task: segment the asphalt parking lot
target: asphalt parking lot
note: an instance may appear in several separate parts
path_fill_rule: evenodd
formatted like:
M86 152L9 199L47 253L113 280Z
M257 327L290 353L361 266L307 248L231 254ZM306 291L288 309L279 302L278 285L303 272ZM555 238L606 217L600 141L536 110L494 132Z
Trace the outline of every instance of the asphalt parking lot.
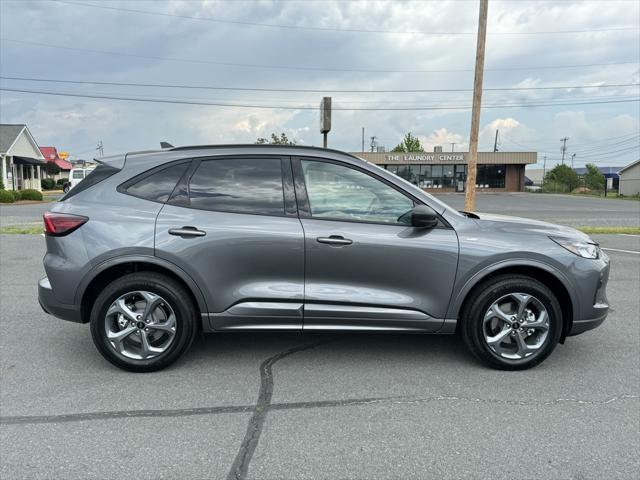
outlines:
M0 479L148 478L152 479L241 478L268 479L297 478L564 478L635 478L640 466L640 297L640 253L640 237L616 235L596 236L613 260L608 295L615 310L601 327L561 344L550 358L532 371L507 373L490 370L473 360L456 337L412 335L298 334L229 334L200 337L190 352L172 368L153 374L130 374L110 366L93 348L88 327L57 320L43 313L36 302L36 283L42 272L43 238L37 235L0 235L0 356Z

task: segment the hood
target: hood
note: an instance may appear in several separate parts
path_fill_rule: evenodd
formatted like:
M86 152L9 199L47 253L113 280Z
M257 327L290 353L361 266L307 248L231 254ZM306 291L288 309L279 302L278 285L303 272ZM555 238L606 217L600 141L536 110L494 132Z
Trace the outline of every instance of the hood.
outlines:
M500 229L505 231L516 232L528 231L540 234L582 239L592 242L588 235L571 227L546 222L532 219L502 215L474 212L472 215L477 218L475 220L481 228L491 228Z

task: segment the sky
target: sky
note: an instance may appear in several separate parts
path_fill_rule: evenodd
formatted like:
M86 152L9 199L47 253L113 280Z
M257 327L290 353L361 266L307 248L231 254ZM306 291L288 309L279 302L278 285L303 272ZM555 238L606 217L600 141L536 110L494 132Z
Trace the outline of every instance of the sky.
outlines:
M301 145L322 145L318 109L322 96L331 96L334 108L328 146L347 151L360 151L364 127L366 151L375 135L377 144L392 149L408 131L419 137L427 151L440 144L447 152L468 150L479 1L378 1L172 0L168 1L26 0L0 0L0 119L2 123L26 123L40 146L54 146L76 158L93 158L101 141L106 155L158 147L161 140L177 145L255 142L256 138L282 132ZM492 152L497 129L499 151L537 151L539 167L546 155L547 168L561 161L561 138L567 137L566 161L575 153L574 165L624 166L640 157L640 1L566 1L490 0L479 149ZM50 80L109 83L63 83Z

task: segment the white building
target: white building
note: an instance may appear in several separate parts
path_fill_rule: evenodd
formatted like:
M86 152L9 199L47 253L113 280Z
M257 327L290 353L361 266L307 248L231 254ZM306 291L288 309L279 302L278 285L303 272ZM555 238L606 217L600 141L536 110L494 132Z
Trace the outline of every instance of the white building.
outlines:
M0 163L1 167L0 178L6 190L36 189L41 192L41 180L45 172L46 162L35 140L25 124L0 124Z
M640 160L638 160L620 169L618 173L620 177L619 182L619 194L626 196L640 195Z

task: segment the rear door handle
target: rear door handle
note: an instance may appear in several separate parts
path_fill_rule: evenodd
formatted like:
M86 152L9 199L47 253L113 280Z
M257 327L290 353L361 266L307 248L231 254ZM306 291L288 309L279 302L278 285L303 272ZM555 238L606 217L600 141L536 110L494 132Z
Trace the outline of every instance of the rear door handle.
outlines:
M195 227L191 226L184 226L180 228L174 228L167 230L170 235L180 236L181 238L190 237L205 236L207 232L199 230Z
M317 237L316 242L320 243L337 246L343 246L350 245L354 242L350 239L347 239L342 236L338 235L332 235L328 237Z

